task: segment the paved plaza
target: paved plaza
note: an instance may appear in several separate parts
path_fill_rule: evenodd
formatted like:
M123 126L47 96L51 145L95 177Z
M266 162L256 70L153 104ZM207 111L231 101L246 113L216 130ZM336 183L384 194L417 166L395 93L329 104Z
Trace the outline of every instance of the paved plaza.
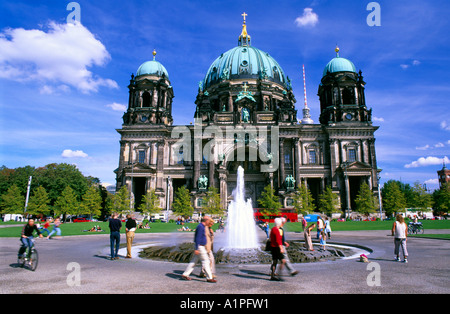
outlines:
M271 294L331 294L414 293L437 294L450 293L450 241L446 240L412 238L408 238L409 263L393 262L393 238L387 235L390 231L348 231L346 232L334 232L329 243L343 243L370 248L372 252L368 255L370 264L360 262L358 258L343 260L294 264L300 275L294 277L284 276L284 282L271 282L269 274L269 265L219 265L217 269L218 283L208 283L198 277L199 266L195 269L190 282L179 280L187 264L142 259L137 257L130 259L121 258L115 261L109 260L109 234L65 237L53 240L40 239L35 242L40 258L38 268L35 272L17 267L16 260L19 238L0 238L0 293L5 294L15 293L82 294L94 293L109 294L138 293L155 294L184 294L188 293L211 294L250 294L254 295ZM135 240L135 248L148 245L169 245L193 240L193 233L180 233L165 234L137 234ZM288 240L302 240L302 233L287 233ZM73 285L74 273L79 270L79 285ZM448 232L448 230L435 230L428 233ZM122 234L121 243L125 243L125 236ZM119 253L124 257L124 248Z

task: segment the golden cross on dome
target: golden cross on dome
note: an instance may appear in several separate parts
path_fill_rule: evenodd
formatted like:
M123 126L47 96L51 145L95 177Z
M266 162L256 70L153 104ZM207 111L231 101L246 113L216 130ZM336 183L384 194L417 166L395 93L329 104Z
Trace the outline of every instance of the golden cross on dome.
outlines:
M244 12L245 13L241 14L243 17L243 21L245 25L246 22L246 16L249 15Z
M247 92L248 87L246 82L245 84L244 82L243 88L244 92Z

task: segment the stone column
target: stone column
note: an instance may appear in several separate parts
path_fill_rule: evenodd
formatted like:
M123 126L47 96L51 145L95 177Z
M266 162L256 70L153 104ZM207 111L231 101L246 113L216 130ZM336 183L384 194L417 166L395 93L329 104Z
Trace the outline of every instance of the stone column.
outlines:
M227 209L227 196L228 198L227 191L227 175L224 173L220 173L219 176L219 180L220 182L219 187L220 193L221 205L223 209Z
M336 153L336 139L329 139L330 160L331 180L331 184L332 188L336 188L338 187L337 185L336 170L338 166L339 162L338 161L338 156Z
M214 176L215 170L214 153L215 147L213 147L212 150L210 158L212 160L208 161L208 177L209 187L215 187L215 178Z
M162 142L157 142L157 158L156 162L157 180L157 189L164 189L163 175L164 171L164 143Z
M297 138L295 139L294 140L294 156L295 164L294 162L295 175L296 185L299 186L300 186L300 164L300 156L299 143L299 139Z
M284 139L282 138L280 138L279 147L279 175L279 188L283 188L282 187L284 183L285 177L284 156Z

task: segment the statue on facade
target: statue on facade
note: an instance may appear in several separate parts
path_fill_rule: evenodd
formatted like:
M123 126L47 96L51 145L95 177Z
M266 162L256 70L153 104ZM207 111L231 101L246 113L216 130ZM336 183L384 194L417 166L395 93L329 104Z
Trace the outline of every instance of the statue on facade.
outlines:
M243 108L242 110L243 114L242 120L244 123L248 123L249 122L250 114L248 109L247 108Z
M230 76L229 77L229 72L227 68L225 68L222 73L221 78L223 80L229 80Z
M201 190L206 190L207 188L208 182L208 178L204 175L202 176L200 176L198 180L198 188Z
M295 187L295 181L296 181L292 175L288 175L285 180L286 188L289 189L294 189Z

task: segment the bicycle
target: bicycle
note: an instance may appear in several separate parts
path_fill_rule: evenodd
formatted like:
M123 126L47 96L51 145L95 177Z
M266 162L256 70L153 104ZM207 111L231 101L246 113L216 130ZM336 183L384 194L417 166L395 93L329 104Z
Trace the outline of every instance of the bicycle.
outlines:
M31 271L35 271L38 265L39 257L37 249L35 247L35 239L31 239L32 244L31 247L28 247L22 256L18 257L18 261L17 262L20 267L28 267Z
M414 223L410 222L408 226L408 234L423 234L424 232L424 228L422 224L423 223L417 222L419 223Z

